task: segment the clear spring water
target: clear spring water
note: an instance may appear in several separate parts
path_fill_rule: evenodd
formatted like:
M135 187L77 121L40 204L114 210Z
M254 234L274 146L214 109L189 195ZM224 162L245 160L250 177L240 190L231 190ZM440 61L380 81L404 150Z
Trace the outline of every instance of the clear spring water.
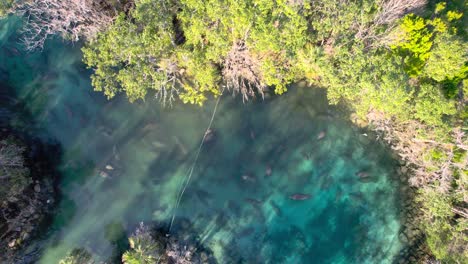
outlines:
M192 235L197 236L201 244L211 249L219 263L390 263L401 248L397 235L400 228L398 208L398 184L394 179L396 167L387 150L346 121L339 118L327 103L323 90L311 88L293 88L286 95L245 103L224 94L213 122L215 138L203 147L188 187L176 212L173 233L181 229L181 223L190 223ZM17 21L11 18L0 22L0 83L14 88L19 101L35 120L29 124L13 119L12 123L17 127L37 129L44 139L56 140L63 146L64 156L60 167L63 177L60 188L64 195L49 231L37 244L41 244L40 263L57 263L71 248L84 247L98 259L105 260L114 254L119 229L129 234L140 221L157 223L168 227L180 188L194 159L198 146L211 117L214 100L203 107L176 104L172 109L161 109L155 100L130 104L123 97L108 101L100 94L92 91L88 72L80 61L80 49L57 41L50 41L42 52L27 54L18 46ZM310 199L302 201L290 200L289 196L296 193L312 195ZM370 176L364 182L355 174L365 170ZM323 130L327 133L322 140L316 139ZM109 164L114 170L105 169Z

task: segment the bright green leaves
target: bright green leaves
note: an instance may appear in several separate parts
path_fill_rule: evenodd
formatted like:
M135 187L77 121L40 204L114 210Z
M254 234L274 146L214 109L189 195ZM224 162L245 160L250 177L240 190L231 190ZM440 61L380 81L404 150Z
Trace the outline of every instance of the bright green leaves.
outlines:
M442 13L440 12L444 10L445 10L446 6L447 6L446 2L440 2L436 4L435 13L436 14Z
M418 197L418 199L423 205L424 218L423 225L424 230L427 236L427 242L430 249L437 259L443 259L445 263L467 263L468 259L468 253L466 250L466 244L468 243L468 239L464 233L468 228L468 220L465 218L454 219L454 214L452 210L453 202L448 194L446 194L433 189L425 188Z
M410 76L419 76L426 61L429 58L432 45L432 38L433 34L427 27L427 23L423 18L412 15L408 15L403 20L397 33L397 39L396 44L392 45L392 49L397 50L404 58L406 70Z
M447 100L443 95L438 87L427 84L422 84L420 88L419 92L415 100L416 101L415 108L415 117L429 125L436 125L443 126L442 120L443 116L448 115L452 115L456 113L454 102Z
M467 64L468 60L468 44L459 37L447 34L444 34L439 36L435 39L434 46L424 68L424 75L438 82L449 81L454 81L458 84L459 81L465 78L468 72L468 68Z
M158 62L165 57L171 57L173 46L174 33L171 29L172 19L170 12L170 3L162 3L162 1L140 0L136 8L132 13L134 22L129 21L124 15L120 15L109 29L98 37L97 41L89 44L83 51L85 64L95 69L92 79L93 85L97 91L102 91L110 98L114 96L121 91L125 92L130 101L144 99L148 91L152 89L157 90L166 89L162 84L170 82L175 73L161 71ZM167 87L170 91L173 87Z
M258 62L258 70L261 74L257 76L264 85L275 87L275 91L280 94L286 91L286 85L292 81L294 76L291 72L291 67L298 51L305 45L307 38L306 32L307 28L307 22L304 16L299 13L299 8L291 5L286 1L266 1L262 0L248 1L217 0L203 1L181 0L182 10L177 16L181 21L187 40L185 45L194 47L205 59L205 64L211 64L222 63L233 44L240 41L246 44L252 57Z
M161 255L163 251L163 248L161 243L155 240L150 229L146 226L141 223L139 227L133 235L129 239L130 249L125 252L122 257L122 262L125 264L151 264L159 262L161 259Z
M179 57L179 64L184 70L185 81L182 83L183 91L180 95L180 99L185 103L188 103L202 105L205 100L207 99L205 94L210 93L214 95L219 95L220 91L218 86L220 77L219 72L215 65L206 60L203 56L203 53L198 53L180 52L177 54Z
M443 58L442 71L448 70L447 59L455 59L456 65L453 66L461 68L459 64L460 60L466 60L466 45L461 45L461 42L449 43L457 39L456 35L458 31L456 26L463 13L455 10L447 10L447 5L444 1L436 5L434 16L428 20L410 13L402 19L400 26L393 32L394 40L391 48L404 58L405 64L405 69L410 76L417 77L421 75L423 71L427 72L433 70L438 67L434 59L437 58ZM452 56L447 55L451 52L449 46L455 49L456 54ZM427 62L431 64L430 69L423 70ZM435 80L440 81L444 80L437 76ZM438 53L435 55L431 55L432 52ZM429 57L433 60L428 62ZM465 49L463 53L459 51ZM440 75L440 71L439 73L435 75ZM435 51L434 44L436 45Z
M454 21L460 19L463 15L463 13L462 12L454 11L448 11L447 14L447 20L451 22L452 21Z
M176 1L158 0L139 0L129 16L121 15L108 30L99 36L97 40L84 49L85 63L96 71L92 77L94 86L97 91L102 91L110 98L121 92L125 92L130 101L144 99L151 90L163 98L173 98L176 94L183 102L202 105L210 94L215 96L219 95L227 73L236 79L245 79L261 86L273 86L278 94L284 93L288 84L296 80L296 61L297 55L308 41L308 22L304 14L310 7L306 4L295 4L282 0L271 1L259 0L209 0L205 1L185 0ZM224 71L228 55L230 66L235 72Z
M412 92L408 85L408 78L398 61L391 57L385 54L375 53L365 53L359 46L355 46L348 50L342 49L337 51L334 59L330 61L322 61L320 64L325 73L322 77L323 81L328 84L328 97L332 103L337 103L341 101L349 101L359 116L363 117L371 110L377 110L385 113L389 116L395 116L404 119L408 118L409 112L408 103L412 97Z

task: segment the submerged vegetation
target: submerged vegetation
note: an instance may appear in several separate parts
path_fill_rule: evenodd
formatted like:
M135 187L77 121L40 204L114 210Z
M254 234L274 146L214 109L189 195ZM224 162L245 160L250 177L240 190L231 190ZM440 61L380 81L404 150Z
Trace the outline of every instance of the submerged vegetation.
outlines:
M468 147L466 133L468 110L468 56L466 4L462 1L386 0L340 1L324 0L297 1L291 0L210 0L206 1L184 0L87 1L65 1L42 0L38 1L3 1L0 5L0 15L12 10L30 18L25 26L25 43L28 49L41 48L48 35L58 34L75 41L82 38L87 40L83 51L85 63L94 70L92 81L94 88L110 98L124 92L130 101L143 100L155 95L163 104L171 104L180 98L181 102L201 105L211 97L216 97L226 91L241 95L244 100L269 93L284 94L290 84L304 80L314 87L326 88L330 104L344 104L355 113L352 117L357 123L368 126L379 132L399 156L409 177L408 184L419 189L417 202L421 204L423 219L421 226L425 231L427 244L436 258L448 263L466 263L468 259L468 198L467 187ZM155 248L142 243L141 237L135 236L129 241L132 248L122 259L128 263L147 263L157 256Z

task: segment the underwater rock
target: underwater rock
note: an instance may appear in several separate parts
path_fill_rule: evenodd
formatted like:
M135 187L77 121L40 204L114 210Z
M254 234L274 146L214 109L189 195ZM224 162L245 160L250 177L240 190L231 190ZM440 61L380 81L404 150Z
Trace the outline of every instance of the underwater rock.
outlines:
M256 182L256 181L255 177L254 177L249 174L244 174L241 176L242 180L249 182Z
M408 168L405 166L401 166L399 169L400 174L404 174L403 175L407 173L408 172Z
M40 192L41 190L39 183L38 185L37 183L34 187L34 191L36 192Z
M108 173L104 171L100 171L99 173L99 177L100 176L103 178L108 178L109 176L109 174Z
M8 243L8 245L11 249L12 248L15 246L16 240L17 239L14 239L12 240Z
M211 129L206 130L204 137L203 142L206 143L212 142L215 138L216 134L214 130L210 128Z
M293 194L288 197L292 200L299 200L297 201L307 200L311 198L311 195L307 194L298 193L294 194Z
M322 139L326 136L326 132L324 131L322 131L318 134L317 139L317 140L321 140Z
M408 243L408 239L405 234L406 233L400 233L399 238L400 240L403 244L407 244Z
M203 251L200 255L200 259L204 262L208 261L208 255L204 252Z

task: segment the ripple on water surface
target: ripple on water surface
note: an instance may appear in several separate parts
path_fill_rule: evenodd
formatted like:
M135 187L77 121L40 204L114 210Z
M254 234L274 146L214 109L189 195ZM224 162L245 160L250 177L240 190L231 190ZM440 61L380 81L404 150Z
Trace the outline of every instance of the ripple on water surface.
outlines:
M203 148L189 184L177 210L173 229L176 233L188 222L203 245L210 248L221 263L390 263L400 247L397 237L400 226L398 215L397 183L391 179L396 172L389 153L372 138L364 136L348 122L334 116L334 111L327 105L324 90L309 88L294 88L284 96L245 103L224 95L214 120L212 137ZM90 87L89 73L80 62L80 50L57 42L50 42L42 53L28 54L16 50L17 36L6 32L14 32L15 26L12 19L0 23L2 29L0 58L1 82L14 88L20 100L31 113L47 138L58 140L64 147L64 157L61 167L64 177L61 188L65 195L54 221L51 234L47 236L41 262L54 263L74 247L84 247L100 258L107 259L115 247L115 228L131 232L139 221L169 224L178 193L191 166L199 143L210 120L214 102L207 103L204 108L176 105L171 109L160 109L151 98L145 103L128 104L123 97L108 101Z

